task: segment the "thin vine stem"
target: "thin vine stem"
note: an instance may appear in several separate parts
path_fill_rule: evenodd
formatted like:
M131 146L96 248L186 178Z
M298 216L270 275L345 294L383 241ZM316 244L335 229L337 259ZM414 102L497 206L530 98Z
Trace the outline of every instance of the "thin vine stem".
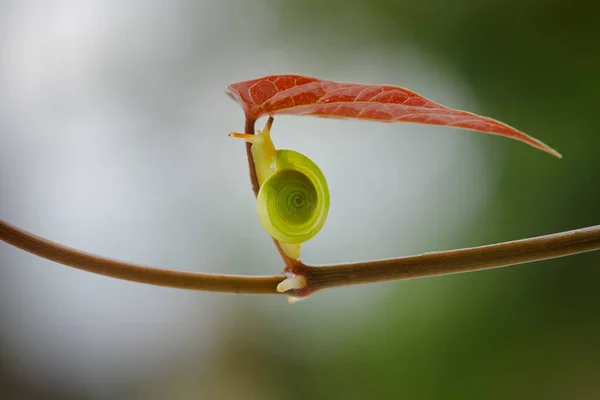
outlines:
M562 257L591 251L600 250L600 225L542 236L477 247L447 251L427 253L419 255L382 260L323 266L303 266L299 272L305 276L308 283L304 296L321 289L359 284L401 280L485 270Z
M161 269L114 260L67 247L40 237L0 220L0 239L9 244L40 257L74 268L93 273L123 280L166 287L205 291L247 294L278 294L276 288L278 283L285 279L284 275L274 276L246 276L207 274Z
M291 295L303 297L321 289L366 283L419 278L489 269L567 256L600 249L600 224L591 227L492 245L382 260L324 266L298 265L294 272L306 276L308 286L297 293L286 292ZM160 269L110 259L73 249L47 240L0 220L0 240L37 256L71 267L93 273L124 280L166 287L195 290L247 294L278 294L276 287L286 276L282 275L268 276L246 276L207 274Z
M567 256L596 250L600 250L600 224L591 227L492 245L382 260L322 266L312 266L289 258L282 250L278 242L274 240L275 245L284 260L286 272L303 276L307 283L306 288L285 293L297 297L305 297L320 289L359 284L427 277L489 269ZM195 290L247 294L279 294L276 287L287 275L261 276L246 276L197 273L162 269L114 260L67 247L40 237L0 219L0 240L35 255L77 269L118 279L166 287ZM251 151L251 144L247 143L246 148L253 194L258 195L259 185ZM246 118L245 133L254 134L255 119Z

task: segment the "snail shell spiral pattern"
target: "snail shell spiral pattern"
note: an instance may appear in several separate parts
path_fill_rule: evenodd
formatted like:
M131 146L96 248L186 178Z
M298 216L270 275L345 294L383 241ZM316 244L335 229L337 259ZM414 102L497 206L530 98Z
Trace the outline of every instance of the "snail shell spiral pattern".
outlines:
M278 150L275 160L277 167L277 172L267 178L261 186L257 200L257 209L260 222L264 228L274 239L283 243L296 244L306 242L317 234L324 224L329 210L330 202L327 183L321 171L314 162L300 153L290 150Z

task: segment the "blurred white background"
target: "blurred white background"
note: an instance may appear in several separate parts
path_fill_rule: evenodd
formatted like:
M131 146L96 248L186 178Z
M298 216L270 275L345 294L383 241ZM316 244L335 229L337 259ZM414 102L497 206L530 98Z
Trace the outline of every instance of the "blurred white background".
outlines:
M274 274L282 269L281 259L257 221L243 143L228 138L227 133L243 129L243 112L223 91L228 84L271 74L294 73L334 80L401 85L452 107L478 111L474 99L444 65L435 65L407 42L403 52L375 44L356 51L341 36L320 43L318 27L308 27L300 38L280 40L277 11L266 2L65 0L61 1L3 1L0 8L0 218L59 243L109 257L167 268L219 273ZM403 283L330 290L290 307L283 297L251 297L181 291L123 282L70 269L38 258L0 243L1 363L10 375L34 377L36 386L74 390L90 398L182 398L175 394L197 384L209 393L219 373L234 376L238 385L219 394L247 392L257 380L244 380L244 340L261 340L258 346L269 346L270 338L279 337L275 351L302 358L321 358L336 351L333 343L343 342L368 322L370 308L385 306L386 291ZM315 264L383 258L450 248L452 232L476 217L487 196L494 156L482 150L480 135L442 128L280 116L275 121L273 135L276 147L297 149L320 165L330 185L332 204L329 218L321 233L303 247L303 261ZM417 286L402 286L407 301L393 305L395 315L433 309L447 298L444 281L431 281L425 294ZM233 356L241 371L219 371L219 362ZM283 390L271 382L268 390Z

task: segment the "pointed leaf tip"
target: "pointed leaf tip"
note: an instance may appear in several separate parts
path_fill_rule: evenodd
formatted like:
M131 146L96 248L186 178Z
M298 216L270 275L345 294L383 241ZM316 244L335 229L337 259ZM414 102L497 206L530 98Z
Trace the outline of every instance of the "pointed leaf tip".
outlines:
M232 84L227 87L226 93L241 105L247 117L255 119L267 115L302 115L333 118L350 118L390 123L403 122L453 127L502 136L517 140L562 159L562 155L542 142L508 125L493 119L468 112L450 108L434 102L412 91L397 86L385 85L374 85L347 83L324 80L300 75L272 75L264 77Z

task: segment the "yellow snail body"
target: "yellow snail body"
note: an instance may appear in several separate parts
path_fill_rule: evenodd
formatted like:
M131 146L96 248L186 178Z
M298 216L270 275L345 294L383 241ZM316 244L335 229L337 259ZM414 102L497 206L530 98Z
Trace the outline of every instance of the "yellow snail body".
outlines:
M255 135L249 134L232 133L230 136L241 138L252 144L251 150L260 188L258 193L256 205L260 223L273 239L277 240L287 256L296 260L300 258L300 245L315 236L323 226L328 214L330 203L329 192L326 180L318 166L307 157L293 150L276 150L270 136L270 130L273 119L269 118L264 130Z

